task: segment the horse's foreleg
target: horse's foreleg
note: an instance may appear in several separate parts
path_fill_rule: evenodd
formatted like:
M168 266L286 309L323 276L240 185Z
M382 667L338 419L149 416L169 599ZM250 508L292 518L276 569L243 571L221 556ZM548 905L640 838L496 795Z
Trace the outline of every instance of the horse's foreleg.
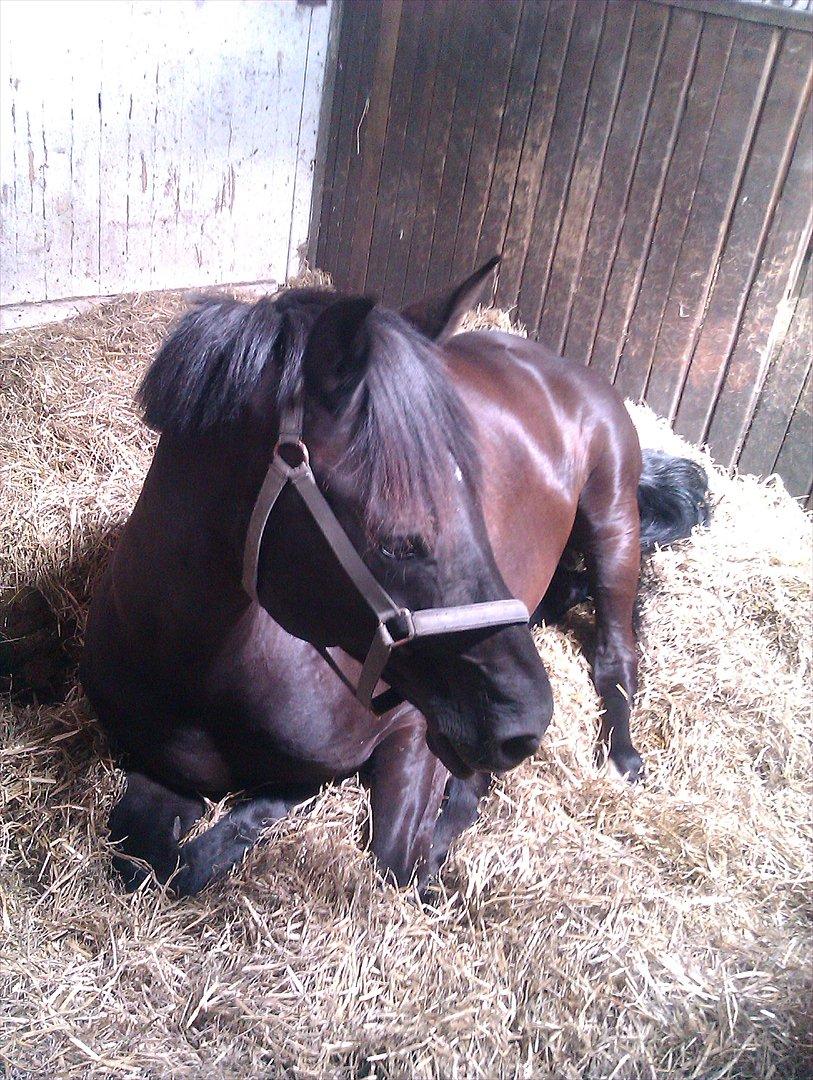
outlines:
M135 889L153 871L159 882L168 884L177 895L193 895L234 867L256 841L265 826L283 816L289 807L284 801L258 797L237 805L209 829L187 843L180 842L204 812L203 800L181 795L142 774L128 773L126 790L110 815L110 839L117 849L112 862L129 891Z
M588 499L581 513L581 531L584 537L584 550L596 611L596 639L593 666L593 680L604 706L600 734L602 753L605 748L610 761L622 775L634 782L642 776L642 759L632 743L630 731L630 713L637 687L637 651L633 625L633 614L640 573L639 525L637 502L633 500L608 508L604 505L594 517L590 503Z
M451 845L461 833L477 820L481 800L488 793L492 780L492 773L476 773L469 778L464 780L454 776L449 777L441 810L435 826L429 858L426 865L426 880L429 881L437 875L447 856Z
M398 729L384 739L376 748L363 772L363 778L370 788L371 814L369 846L381 870L400 887L407 885L416 874L420 888L426 883L435 826L449 773L427 747L422 725L416 716L416 725Z

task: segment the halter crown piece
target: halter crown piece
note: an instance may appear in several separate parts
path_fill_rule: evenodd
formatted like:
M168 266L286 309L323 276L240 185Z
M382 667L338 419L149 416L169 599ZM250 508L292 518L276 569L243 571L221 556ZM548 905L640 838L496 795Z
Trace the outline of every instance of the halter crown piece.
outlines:
M431 608L413 612L396 604L364 563L318 487L310 465L308 450L303 440L303 405L301 399L282 413L278 438L271 461L253 508L245 540L242 585L248 596L257 601L259 553L266 527L276 501L288 483L295 487L311 517L377 622L357 684L350 681L327 650L317 646L318 650L362 705L379 715L401 703L404 698L391 688L373 697L393 649L417 638L452 634L465 631L494 629L529 623L529 613L524 604L514 598L443 608Z

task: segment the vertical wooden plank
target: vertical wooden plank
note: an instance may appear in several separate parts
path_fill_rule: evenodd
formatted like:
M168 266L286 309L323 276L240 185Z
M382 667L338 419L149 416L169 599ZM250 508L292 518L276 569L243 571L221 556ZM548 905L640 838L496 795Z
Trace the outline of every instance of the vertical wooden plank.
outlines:
M334 227L338 208L335 188L336 170L340 146L341 119L348 78L348 57L351 39L357 28L353 16L354 9L351 4L340 3L341 15L338 28L339 38L337 45L336 65L328 129L324 136L326 142L322 192L320 202L318 236L315 254L315 265L326 269L328 264L327 239L332 222Z
M813 369L808 374L801 396L795 410L776 462L775 470L782 478L791 495L798 498L806 498L813 488Z
M602 302L625 218L629 193L669 22L668 8L644 2L637 5L626 70L606 150L603 167L587 235L586 247L571 308L563 350L565 356L585 362L590 358L601 312Z
M491 183L510 83L511 63L518 32L521 10L521 0L506 0L489 8L489 36L481 76L480 96L467 168L459 218L454 240L454 249L449 278L459 281L474 269L479 236Z
M813 364L813 273L811 269L811 257L808 253L799 295L789 328L769 368L737 465L740 472L764 475L773 472L785 436Z
M394 0L388 0L379 4L369 5L365 26L365 43L357 75L358 82L355 109L351 126L348 169L338 248L334 264L334 282L341 289L348 288L351 252L361 194L363 159L363 140L372 100L376 65L381 39L381 30L385 12L391 11ZM374 197L371 192L364 192L365 200Z
M548 0L525 0L521 5L521 18L516 37L491 182L479 237L476 264L480 265L502 248L520 163L520 158L526 133L550 4Z
M318 266L318 254L323 208L326 204L328 185L332 183L332 168L328 171L328 157L332 145L335 149L334 131L331 123L339 92L338 85L340 74L340 47L342 24L342 4L334 2L326 8L329 12L323 74L322 92L319 96L316 131L314 142L314 157L309 220L307 235L307 261L312 266Z
M435 152L435 147L429 143L428 135L432 121L436 79L441 68L442 49L454 14L454 6L443 0L428 0L427 7L421 26L421 44L416 60L402 156L398 173L394 215L389 240L383 291L383 299L394 308L401 304L404 297L413 230L417 216L423 167L426 155Z
M450 18L439 57L427 134L426 151L423 157L418 198L411 236L405 281L405 291L410 297L424 294L435 225L439 205L458 83L466 49L466 39L474 8L470 0L448 5Z
M402 13L402 0L384 0L377 42L375 65L369 98L369 107L362 126L361 163L358 179L358 197L347 267L342 279L350 292L360 292L364 289L385 141L388 129L394 66Z
M605 17L606 4L597 2L577 5L569 47L553 122L550 142L535 206L531 235L523 266L518 297L518 316L533 332L538 325L577 150L589 88Z
M811 184L813 180L813 113L808 103L781 196L769 230L757 275L748 297L737 341L730 358L708 431L708 444L716 460L727 467L733 465L739 455L776 341L776 336L784 327L788 300L796 283L813 224L813 209L810 198Z
M718 101L737 25L735 20L707 16L704 22L697 61L674 153L669 168L643 277L621 355L616 381L617 387L624 396L637 400L642 397L648 380L652 357L675 271Z
M590 364L615 380L619 360L642 279L666 179L679 131L696 58L703 20L696 12L672 11L667 37L625 209L622 226L611 268L592 349Z
M493 5L487 0L473 0L467 21L463 60L458 84L435 219L425 287L427 292L434 292L446 286L451 278L455 247L481 95L486 85L486 73L495 45L495 36L499 34L498 22L511 8L505 5Z
M302 99L297 135L296 160L286 265L286 279L299 272L302 257L306 252L313 190L317 190L315 173L317 138L322 96L324 89L331 10L328 6L313 7L308 14L308 26L305 69L303 74Z
M545 28L538 70L510 208L508 215L496 292L496 303L503 308L513 308L517 302L522 271L530 238L537 195L550 143L555 109L568 52L575 11L575 0L551 0Z
M384 285L394 220L402 160L413 98L414 76L419 63L418 51L422 41L422 25L427 9L426 0L414 0L403 6L389 102L389 115L380 173L364 288L380 294Z
M321 257L321 268L335 275L344 223L345 198L351 159L356 152L356 138L366 96L366 88L361 85L365 50L369 52L367 19L376 20L377 8L360 0L344 0L343 34L346 30L345 75L338 128L335 164L331 192L331 210L325 232L325 242Z
M694 351L676 417L675 428L681 434L695 442L700 441L705 433L756 269L773 209L779 195L813 76L813 59L808 38L802 34L788 34L781 49L764 103L720 263Z
M743 23L738 26L670 290L669 296L652 357L650 375L646 390L646 400L656 413L673 421L694 344L705 310L709 289L729 226L731 216L778 44L779 32L756 24Z
M589 225L592 216L608 139L617 103L629 45L635 8L630 0L617 0L608 7L590 84L586 108L560 229L556 243L537 328L537 335L558 353L562 352L567 324L581 264Z

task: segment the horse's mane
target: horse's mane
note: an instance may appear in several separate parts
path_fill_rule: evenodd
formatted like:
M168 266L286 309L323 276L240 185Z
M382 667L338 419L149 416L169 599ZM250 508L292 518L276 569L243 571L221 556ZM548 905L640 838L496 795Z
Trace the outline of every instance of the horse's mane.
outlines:
M369 360L361 392L353 403L352 426L343 464L350 470L365 513L367 529L417 532L430 538L455 482L461 478L477 485L478 461L466 412L452 385L436 347L408 322L395 313L376 306L365 319ZM283 408L303 386L303 359L308 336L318 316L341 296L324 289L293 289L251 304L223 297L199 298L164 342L141 383L137 395L146 423L156 430L182 439L232 424L240 418L270 364L275 364L278 377L269 381L275 409Z

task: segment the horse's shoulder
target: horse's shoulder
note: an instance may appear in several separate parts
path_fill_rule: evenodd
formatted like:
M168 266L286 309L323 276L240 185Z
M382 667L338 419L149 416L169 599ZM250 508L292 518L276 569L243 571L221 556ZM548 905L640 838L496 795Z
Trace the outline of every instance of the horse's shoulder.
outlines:
M561 357L544 344L512 334L488 330L457 335L447 343L466 366L471 365L483 376L489 371L502 391L522 412L539 410L550 413L549 422L564 431L575 423L590 461L607 460L608 450L612 450L610 457L637 455L638 441L634 426L621 396L603 374L577 361ZM495 385L487 378L476 380L486 385Z

